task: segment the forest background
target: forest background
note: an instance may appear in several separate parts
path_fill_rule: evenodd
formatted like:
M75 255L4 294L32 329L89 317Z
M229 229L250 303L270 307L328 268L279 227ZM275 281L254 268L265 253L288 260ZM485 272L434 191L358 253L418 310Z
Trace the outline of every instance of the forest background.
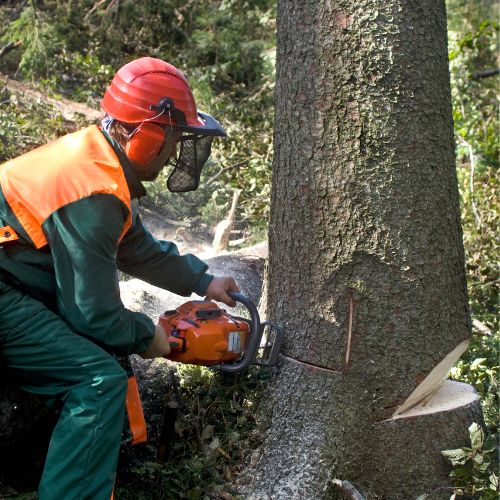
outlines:
M226 215L235 189L242 189L236 222L248 245L266 239L273 154L273 100L275 55L276 0L151 0L143 3L129 0L5 0L0 6L0 163L88 123L84 116L69 122L58 109L42 99L30 100L6 88L8 79L21 80L54 99L67 98L98 109L101 96L116 70L131 59L146 55L162 58L183 70L191 84L199 108L217 117L228 132L228 140L216 141L210 163L206 166L198 192L172 195L166 188L166 176L148 187L146 206L168 217L211 229ZM457 160L469 293L474 329L472 346L452 370L451 378L473 384L481 395L488 436L498 437L499 386L498 381L498 302L498 192L499 182L498 115L498 73L488 71L498 69L498 3L494 0L447 0L449 48ZM184 438L175 467L164 469L151 465L138 468L134 479L139 485L160 478L166 490L182 483L185 498L222 495L232 478L234 464L243 456L252 422L235 413L229 403L235 388L221 386L218 405L210 407L197 442ZM479 494L489 481L497 456L487 441L456 469L458 491ZM196 395L190 407L196 413L213 403L213 377L200 369L184 370L181 380L185 391ZM257 405L259 377L252 374L238 382L246 393L246 403ZM212 445L215 432L221 454L203 445L203 431ZM224 416L225 426L206 424L218 412ZM199 418L193 414L184 425L200 426ZM125 489L120 498L128 497Z

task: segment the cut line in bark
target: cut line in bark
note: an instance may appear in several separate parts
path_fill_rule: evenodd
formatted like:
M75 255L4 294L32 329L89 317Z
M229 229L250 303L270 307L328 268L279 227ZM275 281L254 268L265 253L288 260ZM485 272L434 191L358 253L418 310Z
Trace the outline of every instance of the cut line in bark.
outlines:
M345 362L344 371L347 371L349 363L351 347L352 329L353 325L354 305L354 300L351 295L349 298L349 321L347 341L347 345L345 358Z
M452 366L460 357L466 349L471 339L466 339L451 351L427 376L410 395L404 403L399 406L391 418L396 418L422 402L424 403L429 398L439 389L445 380Z
M445 380L437 391L425 400L420 402L405 412L395 415L389 419L385 420L385 422L398 419L414 417L442 412L450 411L462 407L466 407L480 398L473 386L468 384L449 380Z
M310 363L282 354L280 355L288 359L297 363L317 369L322 370L329 372L338 374L342 374L343 372L336 370L331 369L323 366Z

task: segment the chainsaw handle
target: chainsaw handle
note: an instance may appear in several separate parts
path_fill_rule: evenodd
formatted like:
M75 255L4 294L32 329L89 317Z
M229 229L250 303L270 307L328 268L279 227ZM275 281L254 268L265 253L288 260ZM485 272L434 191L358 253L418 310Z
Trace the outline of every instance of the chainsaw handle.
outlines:
M243 358L239 362L228 364L221 364L213 365L212 368L225 373L236 373L245 369L251 364L255 357L259 348L263 330L258 311L254 303L248 298L240 292L229 291L228 294L232 299L243 304L247 309L250 315L250 319L249 323L250 329L250 334Z
M183 337L169 336L167 339L170 345L171 351L172 352L180 352L182 353L186 351L186 339Z

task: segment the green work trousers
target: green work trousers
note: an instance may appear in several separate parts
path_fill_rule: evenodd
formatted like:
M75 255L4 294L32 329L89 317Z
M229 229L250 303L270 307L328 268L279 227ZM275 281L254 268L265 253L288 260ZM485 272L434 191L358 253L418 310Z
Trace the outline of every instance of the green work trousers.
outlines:
M0 280L0 350L2 361L11 372L19 386L26 391L51 397L59 401L61 410L58 421L53 432L39 489L39 500L109 500L112 492L123 424L127 381L127 375L111 355L89 340L73 332L65 321L38 301L5 283Z

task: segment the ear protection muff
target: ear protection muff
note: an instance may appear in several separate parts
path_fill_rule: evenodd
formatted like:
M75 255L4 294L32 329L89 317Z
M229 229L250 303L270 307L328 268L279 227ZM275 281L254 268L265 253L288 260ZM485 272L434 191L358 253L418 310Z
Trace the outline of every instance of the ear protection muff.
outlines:
M165 140L165 133L162 127L153 123L145 121L139 125L127 142L125 150L129 159L140 165L147 165L158 155L164 144Z

